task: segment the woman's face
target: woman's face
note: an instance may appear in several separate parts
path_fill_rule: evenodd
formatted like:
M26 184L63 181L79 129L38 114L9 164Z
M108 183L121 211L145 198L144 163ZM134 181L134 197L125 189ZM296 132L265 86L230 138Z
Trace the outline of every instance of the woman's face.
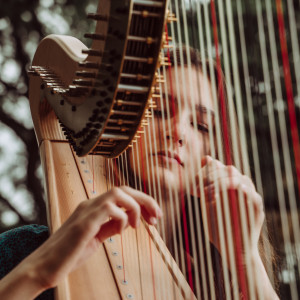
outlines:
M138 162L139 160L140 172L142 181L153 184L152 180L155 179L157 188L170 188L176 191L185 190L187 183L191 183L196 174L199 170L198 167L202 157L210 153L209 136L209 131L214 129L209 126L209 113L211 117L211 124L213 124L213 100L210 82L202 73L194 67L189 71L187 67L179 67L176 75L173 68L166 73L166 88L162 86L163 100L157 99L157 108L154 109L154 117L150 120L149 129L146 126L144 136L141 137L137 145L139 159L137 159L137 154L134 152L134 163L132 157L130 163L131 167L138 175ZM151 142L149 139L148 129L150 130Z

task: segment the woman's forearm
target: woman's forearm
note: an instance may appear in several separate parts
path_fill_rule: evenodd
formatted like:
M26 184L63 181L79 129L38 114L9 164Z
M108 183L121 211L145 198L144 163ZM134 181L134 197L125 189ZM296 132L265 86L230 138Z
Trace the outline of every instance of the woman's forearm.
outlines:
M265 268L260 256L258 253L257 253L252 256L251 260L253 268L253 278L255 278L255 283L259 292L261 292L263 296L263 299L268 300L274 300L278 299L279 300L279 298L274 289L271 283L268 275Z
M90 257L98 248L99 244L109 237L120 233L130 225L134 228L139 226L141 214L150 225L156 224L156 219L162 217L162 213L158 205L154 199L146 194L128 187L122 186L111 190L102 195L88 201L83 201L63 225L44 243L36 250L25 259L12 271L0 281L0 299L11 299L15 300L22 299L32 299L45 290L56 286L70 273Z
M44 289L40 283L38 279L38 272L35 271L34 265L27 263L27 259L22 262L14 269L0 281L0 299L22 300L33 299L39 295Z

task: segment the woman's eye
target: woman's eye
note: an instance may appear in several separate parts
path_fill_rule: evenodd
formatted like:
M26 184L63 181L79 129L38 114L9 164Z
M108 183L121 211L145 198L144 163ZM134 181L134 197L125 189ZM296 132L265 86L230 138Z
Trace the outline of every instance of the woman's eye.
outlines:
M206 124L201 123L197 123L197 130L200 131L208 133L209 131L209 130ZM194 128L194 123L192 122L191 123L191 124Z
M205 126L207 125L201 124L197 124L197 129L201 131L207 132L208 134L209 131L207 127Z

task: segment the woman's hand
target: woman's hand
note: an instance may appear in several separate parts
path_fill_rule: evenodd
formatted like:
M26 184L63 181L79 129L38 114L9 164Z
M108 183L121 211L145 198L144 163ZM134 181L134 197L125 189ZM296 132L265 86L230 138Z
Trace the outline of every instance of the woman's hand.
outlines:
M258 251L258 243L262 227L265 217L263 206L262 198L257 192L253 183L250 178L242 174L233 166L227 166L209 156L205 156L202 160L202 168L197 176L198 188L197 192L199 197L204 194L205 204L201 211L203 220L207 220L207 233L211 243L213 243L223 258L227 259L227 264L230 270L230 251L235 255L235 246L240 242L243 260L248 256L248 260L243 261L243 265L251 264L252 273L251 277L256 278L255 282L257 290L258 288L265 299L279 299L273 288ZM223 231L223 235L225 244L225 255L221 248L219 227ZM227 222L231 223L229 227L231 231L232 240L229 240L226 228ZM241 235L247 238L248 242L247 248ZM241 214L241 208L243 204L246 212ZM240 234L238 242L236 238L238 232ZM230 250L229 243L233 243L233 247ZM241 226L244 221L246 226ZM222 223L218 222L222 218ZM243 231L242 227L247 228ZM203 184L201 188L201 180Z
M151 197L141 192L126 186L123 186L118 188L114 188L108 192L93 199L82 202L61 228L54 233L45 243L29 256L14 270L1 281L0 290L0 296L5 296L8 289L10 297L12 294L11 286L19 286L21 291L20 298L18 298L18 289L15 289L16 297L10 299L25 299L34 297L44 290L55 286L72 271L75 269L93 253L97 250L99 244L109 237L116 234L120 234L127 226L138 227L141 214L149 224L156 224L156 219L161 217L162 213L156 201ZM28 297L26 298L26 291L28 291Z
M241 222L246 222L247 233L241 233L247 235L249 244L247 249L243 248L243 255L246 251L253 256L258 254L258 242L265 216L264 214L262 198L257 192L253 183L250 178L240 173L236 167L225 165L219 161L214 159L209 156L205 156L202 160L201 174L197 174L198 190L198 195L201 199L201 191L200 180L202 179L203 184L206 208L205 216L207 220L209 239L221 253L220 237L219 226L224 229L224 234L226 246L226 252L228 252L228 235L226 232L226 222L231 222L231 226L232 236L234 236L235 225L232 218L237 218L240 233L242 230ZM245 215L241 215L241 206L244 202ZM223 223L218 225L218 219L223 218ZM235 206L237 214L234 217L233 206ZM226 214L226 204L228 209ZM251 219L251 209L253 214ZM217 209L219 206L219 212ZM237 242L233 240L233 243Z

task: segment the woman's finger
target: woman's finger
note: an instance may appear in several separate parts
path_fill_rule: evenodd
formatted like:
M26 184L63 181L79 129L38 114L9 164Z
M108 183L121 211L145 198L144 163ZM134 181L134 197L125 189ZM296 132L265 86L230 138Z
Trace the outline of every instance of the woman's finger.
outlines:
M245 181L247 184L251 182L250 178L248 183L247 179L248 177L241 174L238 169L233 166L227 166L221 165L223 166L218 165L218 163L215 163L215 165L206 169L205 168L201 170L204 185L208 185L213 182L219 179L227 177L241 177L241 180Z
M120 221L118 220L112 219L102 225L100 229L98 235L97 233L96 237L99 241L101 243L103 242L110 237L114 236L115 235L120 234L123 232L119 229L121 228Z
M129 224L133 227L137 227L139 224L140 217L141 211L140 205L138 203L131 195L126 192L121 188L114 187L109 193L110 197L113 197L112 201L117 205L125 209L128 216L129 222Z
M127 214L124 210L113 203L112 203L108 201L105 204L105 208L104 208L110 220L105 223L101 225L100 229L96 236L99 241L102 242L107 238L116 234L120 234L127 227L129 222L128 221L129 218Z
M122 186L121 189L127 193L138 202L142 209L141 211L143 216L147 222L150 221L151 224L154 223L149 220L154 220L153 218L161 218L163 214L159 206L155 200L150 196L140 191L139 191L127 186Z

